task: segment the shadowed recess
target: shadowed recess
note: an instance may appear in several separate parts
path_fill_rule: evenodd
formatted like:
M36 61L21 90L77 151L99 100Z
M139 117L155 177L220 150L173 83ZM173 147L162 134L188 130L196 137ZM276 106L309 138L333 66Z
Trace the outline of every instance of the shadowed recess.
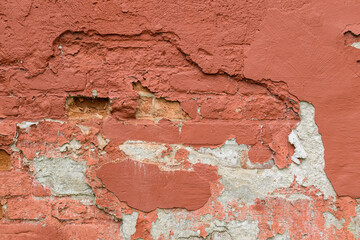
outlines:
M80 96L77 96L73 97L68 97L66 101L67 116L71 119L82 119L97 118L102 119L109 115L110 113L110 99L108 98L95 98Z

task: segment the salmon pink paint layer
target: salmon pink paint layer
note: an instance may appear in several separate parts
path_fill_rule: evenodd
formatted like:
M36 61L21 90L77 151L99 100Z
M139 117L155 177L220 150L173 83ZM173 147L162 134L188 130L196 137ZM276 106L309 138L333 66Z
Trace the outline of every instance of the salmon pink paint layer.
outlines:
M360 40L359 1L257 0L224 1L86 0L1 0L0 8L0 239L214 239L360 239L360 167L359 112Z
M97 173L97 175L109 190L114 193L119 200L125 202L131 207L145 212L149 212L159 208L185 208L188 210L195 210L201 208L208 200L211 194L209 181L217 179L207 179L209 175L203 176L199 175L203 172L191 171L160 171L157 165L151 164L141 163L129 160L127 160L117 163L110 163L103 165ZM201 166L196 167L201 169Z

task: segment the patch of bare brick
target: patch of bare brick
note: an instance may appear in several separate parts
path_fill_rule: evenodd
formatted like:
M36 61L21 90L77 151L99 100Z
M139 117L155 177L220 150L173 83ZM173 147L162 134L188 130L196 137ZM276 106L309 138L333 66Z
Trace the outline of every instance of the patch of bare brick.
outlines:
M96 98L80 96L76 96L72 97L68 97L66 101L67 116L71 119L89 119L93 118L102 119L106 117L110 114L110 102L109 98Z
M5 150L1 149L0 150L0 171L6 171L11 169L11 163L10 154L8 154Z
M148 119L157 120L161 119L178 120L186 120L190 118L186 112L182 108L179 102L175 101L170 101L160 97L159 98L147 88L142 86L140 82L137 82L133 84L134 91L135 89L139 95L138 107L136 113L136 119Z

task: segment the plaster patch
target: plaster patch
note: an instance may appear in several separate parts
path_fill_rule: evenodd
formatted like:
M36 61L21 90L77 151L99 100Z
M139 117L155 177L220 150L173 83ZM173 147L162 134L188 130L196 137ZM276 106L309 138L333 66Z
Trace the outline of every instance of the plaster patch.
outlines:
M193 218L187 219L181 220L183 221L178 221L179 218L185 218L188 214L186 211L174 212L167 210L158 209L157 213L158 219L152 224L151 229L151 234L154 239L159 239L162 235L169 236L171 231L173 234L173 238L176 239L195 237L199 237L198 231L192 229L196 222Z
M130 157L131 159L139 161L146 159L148 159L152 161L160 161L162 151L166 150L165 144L149 143L141 141L136 141L128 140L123 144L119 146L119 149L123 151L126 155Z
M81 197L89 199L94 197L92 190L86 183L85 178L86 162L81 162L75 161L69 158L55 158L37 157L33 159L33 164L35 176L35 180L44 185L50 188L53 195L58 196L65 196L69 195Z
M306 187L310 186L314 186L322 192L326 199L330 197L336 197L336 194L324 171L325 162L324 157L324 149L320 134L314 120L315 110L313 106L306 102L300 102L300 114L301 120L296 129L299 142L307 154L300 165L292 164L287 168L280 170L275 167L268 169L259 170L241 169L232 169L220 167L218 171L222 178L221 180L225 187L224 193L218 199L224 204L232 198L236 198L241 201L245 201L245 203L252 203L257 198L263 199L275 190L279 188L288 188L295 179L298 184Z
M291 144L294 145L295 149L293 156L291 157L292 161L296 163L296 164L300 164L300 160L298 159L303 159L307 156L305 151L299 139L296 131L295 130L291 130L293 131L289 134L288 139Z
M38 123L39 122L35 122L23 121L25 122L17 123L17 125L18 127L23 129L27 129L31 126L33 125L37 125Z
M228 231L232 239L252 240L257 238L258 233L259 233L258 223L259 222L248 219L244 220L246 221L232 221L227 225Z
M89 135L91 131L91 128L83 125L78 124L75 126L79 127L82 133L82 134L87 135Z
M355 48L360 49L360 42L355 42L350 45L351 46Z
M110 141L110 140L105 138L105 140L100 133L96 135L98 142L98 147L101 151L102 150L107 146Z
M324 212L323 215L325 219L325 227L327 228L331 228L329 227L334 226L338 229L344 228L343 227L343 225L345 221L345 219L338 220L332 213L328 212Z
M78 150L82 149L81 148L81 146L80 142L75 139L72 140L68 143L63 144L60 148L60 152L65 152L69 151L72 152Z
M232 240L231 236L225 231L223 232L213 232L211 235L211 239L214 240Z
M136 232L136 225L138 217L139 214L136 212L131 213L133 214L123 214L122 216L122 220L121 231L125 240L130 240L132 235Z
M286 233L281 234L277 234L272 237L273 238L269 238L266 240L287 240L291 239L287 231L284 232Z
M360 239L360 205L357 205L355 208L355 212L357 214L353 217L352 217L347 229L352 233L353 233L355 238L358 239Z
M236 139L228 139L221 147L213 148L207 148L201 147L197 152L201 154L207 154L218 159L219 160L219 164L224 166L231 167L240 167L241 159L243 152L248 150L247 146L244 144L237 145Z

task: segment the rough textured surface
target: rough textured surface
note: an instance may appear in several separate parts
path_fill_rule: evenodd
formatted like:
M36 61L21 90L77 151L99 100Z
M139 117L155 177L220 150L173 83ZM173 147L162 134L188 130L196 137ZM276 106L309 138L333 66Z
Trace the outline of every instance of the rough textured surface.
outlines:
M96 95L92 98L84 97L71 97L67 98L66 102L67 116L71 119L77 119L79 120L89 118L99 118L101 119L105 117L110 114L110 106L109 99L105 98L97 98Z
M3 0L0 6L0 239L302 239L359 239L360 174L357 159L360 152L357 125L359 101L358 96L360 24L357 19L360 8L358 1L280 1L276 0L240 1L138 1Z
M10 156L5 150L1 149L0 150L0 171L10 170L11 168L11 161Z
M66 158L59 158L51 159L41 157L33 159L34 175L35 175L34 180L43 185L50 188L52 195L56 196L79 195L91 196L92 192L91 188L86 184L85 179L85 174L86 166L85 162L77 162L73 160Z

